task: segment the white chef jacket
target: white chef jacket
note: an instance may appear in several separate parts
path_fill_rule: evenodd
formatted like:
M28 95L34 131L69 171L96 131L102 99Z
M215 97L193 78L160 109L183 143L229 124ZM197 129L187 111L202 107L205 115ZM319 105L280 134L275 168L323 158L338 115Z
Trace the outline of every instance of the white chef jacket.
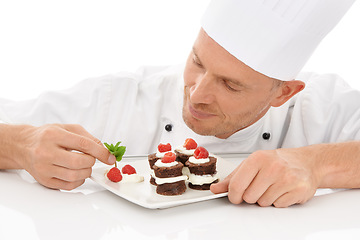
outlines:
M183 86L183 65L167 67L144 67L135 73L120 73L82 81L72 88L57 92L47 92L34 99L26 101L11 101L0 98L0 121L7 123L28 124L39 126L48 123L73 123L80 124L92 134L104 142L113 143L120 141L127 146L127 155L149 154L156 151L158 143L171 143L173 147L183 144L184 140L190 137L213 153L250 153L260 149L268 149L298 147L319 143L340 142L360 139L360 91L350 88L339 76L331 74L319 75L312 73L302 73L296 78L307 83L305 89L280 107L270 108L266 115L254 124L237 132L226 139L220 139L213 136L200 136L191 131L182 120ZM265 132L268 138L264 137Z

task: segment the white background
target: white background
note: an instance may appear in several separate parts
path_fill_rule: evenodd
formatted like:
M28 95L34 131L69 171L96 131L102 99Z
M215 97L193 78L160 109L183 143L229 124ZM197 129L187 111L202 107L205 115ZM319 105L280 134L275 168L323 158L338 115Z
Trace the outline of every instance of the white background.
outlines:
M200 20L209 0L129 0L125 1L115 0L0 0L0 97L19 100L35 97L40 93L46 90L56 90L70 87L75 83L85 78L98 76L121 71L133 71L141 65L166 65L184 62L189 52L200 27ZM347 80L353 87L360 89L360 75L358 71L360 67L360 3L358 0L343 19L322 43L303 70L314 71L321 73L332 72L337 73Z

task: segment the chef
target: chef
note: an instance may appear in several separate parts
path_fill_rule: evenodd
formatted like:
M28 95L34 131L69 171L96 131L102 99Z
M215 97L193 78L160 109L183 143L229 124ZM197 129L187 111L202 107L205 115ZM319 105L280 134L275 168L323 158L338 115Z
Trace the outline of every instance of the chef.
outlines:
M170 143L174 146L181 145L189 136L213 153L252 153L227 178L211 186L211 191L215 193L228 192L228 199L235 204L244 202L268 206L285 207L295 204L304 203L313 197L317 188L360 188L360 91L350 88L338 75L330 74L301 73L301 69L319 43L340 20L352 4L354 0L309 0L279 1L216 0L211 2L203 17L202 26L185 65L166 67L144 67L133 73L121 73L85 80L65 91L44 93L36 99L21 102L5 100L0 100L0 169L25 169L41 184L50 188L70 190L79 186L91 175L91 168L97 159L107 164L113 164L115 160L103 146L102 142L115 143L120 140L127 148L126 154L147 154L155 151L159 143Z

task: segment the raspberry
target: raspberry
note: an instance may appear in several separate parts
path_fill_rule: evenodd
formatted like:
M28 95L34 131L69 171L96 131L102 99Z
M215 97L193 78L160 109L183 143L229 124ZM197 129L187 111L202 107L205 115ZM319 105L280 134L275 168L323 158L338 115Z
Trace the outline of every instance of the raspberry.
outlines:
M195 151L194 152L194 157L197 159L201 159L208 158L209 154L207 150L203 147L197 147Z
M136 172L135 168L128 164L126 165L122 168L122 172L123 174L127 174L131 175L132 174L136 174Z
M175 161L176 157L176 155L172 152L167 152L169 153L165 153L163 158L162 158L161 162L166 163L170 163Z
M161 152L166 152L171 151L171 147L170 143L165 144L161 144L161 142L158 146L158 151Z
M122 176L120 170L116 167L112 167L114 168L111 168L107 174L107 177L113 182L118 182L122 180Z
M187 150L196 149L197 147L197 143L192 139L191 138L187 138L185 141L184 146Z

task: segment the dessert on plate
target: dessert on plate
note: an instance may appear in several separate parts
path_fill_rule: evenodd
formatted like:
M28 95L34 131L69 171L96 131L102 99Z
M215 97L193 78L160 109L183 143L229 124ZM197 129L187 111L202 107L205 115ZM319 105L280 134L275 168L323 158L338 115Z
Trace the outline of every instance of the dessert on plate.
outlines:
M185 165L189 169L188 178L189 183L188 184L189 188L197 190L209 190L211 184L219 181L219 177L218 177L216 168L217 158L213 156L209 156L208 151L203 147L197 147L195 151L194 150L194 155L189 158Z
M163 195L170 196L179 195L183 194L186 190L186 186L185 181L188 177L182 174L183 164L180 162L175 161L176 157L173 152L166 152L162 158L158 160L154 163L153 168L154 173L153 177L156 184L156 193Z
M190 156L193 156L194 152L197 147L197 143L191 138L187 138L184 143L184 144L179 146L174 149L174 151L176 155L176 161L178 161L184 164L184 166L187 160L188 160Z
M165 153L170 152L172 148L170 143L164 144L161 143L158 145L157 152L153 153L148 155L148 160L151 171L150 176L150 182L152 185L156 185L154 176L153 167L156 161L164 157Z
M149 164L151 169L151 176L150 183L157 186L156 191L158 194L167 195L178 195L184 193L187 188L186 184L188 181L188 187L195 190L209 190L211 184L219 181L219 177L217 173L217 167L216 169L217 159L215 156L209 156L209 152L205 148L200 146L192 139L188 137L183 145L175 148L174 152L171 151L171 144L159 144L157 153L155 153L148 155Z

